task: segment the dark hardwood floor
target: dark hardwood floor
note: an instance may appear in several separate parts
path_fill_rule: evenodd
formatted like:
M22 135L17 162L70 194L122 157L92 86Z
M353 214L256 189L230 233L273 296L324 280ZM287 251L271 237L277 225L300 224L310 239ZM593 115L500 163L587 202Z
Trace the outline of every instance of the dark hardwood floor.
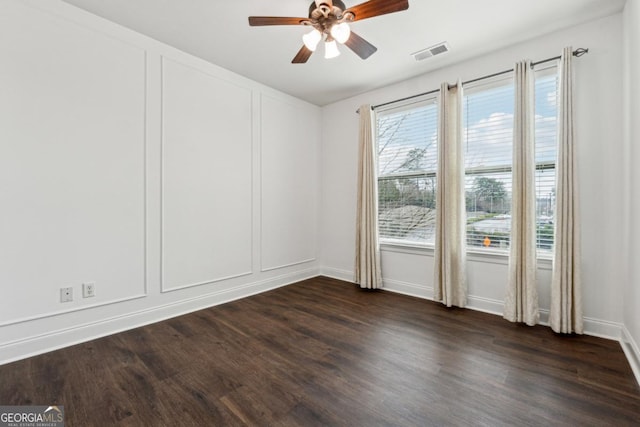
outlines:
M433 302L380 291L364 291L351 284L327 278L316 278L259 295L10 364L0 366L0 405L64 405L66 426L176 426L279 425L419 426L432 425L475 426L570 425L575 426L640 425L640 391L618 342L585 336L560 337L547 328L515 325L493 315L461 309L449 309Z

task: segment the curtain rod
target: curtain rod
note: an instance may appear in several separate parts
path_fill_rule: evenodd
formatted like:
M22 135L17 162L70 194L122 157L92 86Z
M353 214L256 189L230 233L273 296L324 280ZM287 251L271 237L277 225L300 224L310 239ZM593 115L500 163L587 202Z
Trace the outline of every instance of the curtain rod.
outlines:
M391 104L439 92L441 89L436 89L429 91L383 103L372 106L371 109L374 110L377 108ZM462 85L473 83L482 80L502 75L514 71L514 68L510 69L462 82ZM532 67L545 63L561 59L561 55L538 61L531 64ZM580 57L589 52L589 48L579 48L573 51L573 56ZM455 84L448 87L452 88L456 86ZM355 112L359 114L359 109Z

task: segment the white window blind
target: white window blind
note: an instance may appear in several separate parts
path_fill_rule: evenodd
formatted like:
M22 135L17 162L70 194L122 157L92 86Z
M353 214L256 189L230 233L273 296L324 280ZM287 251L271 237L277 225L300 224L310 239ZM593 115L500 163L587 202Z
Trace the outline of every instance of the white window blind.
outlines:
M555 213L555 195L557 148L558 110L558 83L557 66L546 68L535 72L536 80L535 91L536 103L535 110L536 118L535 122L536 154L536 192L537 242L538 252L550 254L553 249L553 233Z
M437 157L437 107L435 97L421 101L376 112L378 159L379 233L381 241L400 241L421 244L434 242L435 226L435 200Z
M376 112L378 159L379 233L382 243L433 244L435 236L435 217L437 153L437 95L409 103L392 105ZM511 223L513 123L514 105L514 83L511 75L504 75L476 82L463 88L463 145L465 152L465 198L467 213L467 249L477 250L507 251L509 246ZM553 235L555 200L555 172L557 136L557 67L553 65L535 71L535 130L537 245L539 253L550 253L553 248Z
M467 244L469 248L507 248L509 244L512 177L511 173L513 133L514 87L512 77L502 77L498 79L486 80L464 89L463 106L463 115L465 159L465 197L467 213Z
M514 95L514 87L512 78L502 78L497 80L488 80L465 89L463 111L465 131L465 183L467 215L467 243L470 248L481 249L506 250L509 246L511 225L512 159ZM557 86L556 67L536 71L535 92L536 209L537 221L537 246L539 252L550 252L553 246L553 231L556 142L557 130Z

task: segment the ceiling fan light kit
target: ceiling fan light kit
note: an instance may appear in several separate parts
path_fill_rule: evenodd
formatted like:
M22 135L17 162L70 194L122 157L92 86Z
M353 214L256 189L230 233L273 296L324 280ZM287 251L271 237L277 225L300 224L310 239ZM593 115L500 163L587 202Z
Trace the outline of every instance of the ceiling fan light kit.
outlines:
M335 40L330 40L332 41L326 41L325 44L325 59L329 59L334 58L340 55L340 51L338 49L337 44Z
M351 32L350 28L346 21L338 24L334 24L331 28L330 33L333 38L338 42L342 44L346 43L350 36Z
M312 31L302 36L304 44L308 49L312 51L312 52L316 50L317 46L321 40L322 38L322 33L320 33L317 29L313 29Z
M314 27L312 31L302 36L303 46L293 59L292 63L305 63L316 49L318 44L324 37L325 43L325 58L329 59L341 55L336 42L343 44L353 51L362 59L366 59L378 50L377 48L363 38L352 32L349 24L356 21L386 14L397 12L408 9L408 0L371 0L349 8L340 0L315 0L310 4L308 18L253 16L249 17L249 26L292 25L301 25Z

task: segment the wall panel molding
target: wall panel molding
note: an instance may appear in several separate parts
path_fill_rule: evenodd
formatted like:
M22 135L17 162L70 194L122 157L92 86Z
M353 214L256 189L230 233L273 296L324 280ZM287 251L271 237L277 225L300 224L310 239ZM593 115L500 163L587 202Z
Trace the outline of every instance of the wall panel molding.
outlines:
M317 142L320 129L315 109L303 108L279 97L262 94L260 99L261 115L260 121L261 199L261 261L260 265L263 272L313 261L317 259L317 230L318 214L317 209L319 189L319 172Z
M11 202L4 206L4 221L12 226L0 231L0 282L11 287L11 296L0 303L0 327L111 305L144 297L148 291L146 271L147 247L147 186L145 165L147 148L146 121L147 51L123 37L82 23L51 7L36 7L43 3L7 1L2 3L0 13L0 54L4 57L3 78L9 83L0 100L0 178L12 186L0 188L0 198ZM60 304L59 290L62 286L74 288L74 301ZM96 297L83 299L81 285L85 282L96 282ZM111 268L114 262L120 264L118 269ZM88 52L87 44L96 48Z
M161 227L161 293L214 283L252 274L253 197L252 130L253 118L251 89L219 77L204 69L162 56L162 72Z

